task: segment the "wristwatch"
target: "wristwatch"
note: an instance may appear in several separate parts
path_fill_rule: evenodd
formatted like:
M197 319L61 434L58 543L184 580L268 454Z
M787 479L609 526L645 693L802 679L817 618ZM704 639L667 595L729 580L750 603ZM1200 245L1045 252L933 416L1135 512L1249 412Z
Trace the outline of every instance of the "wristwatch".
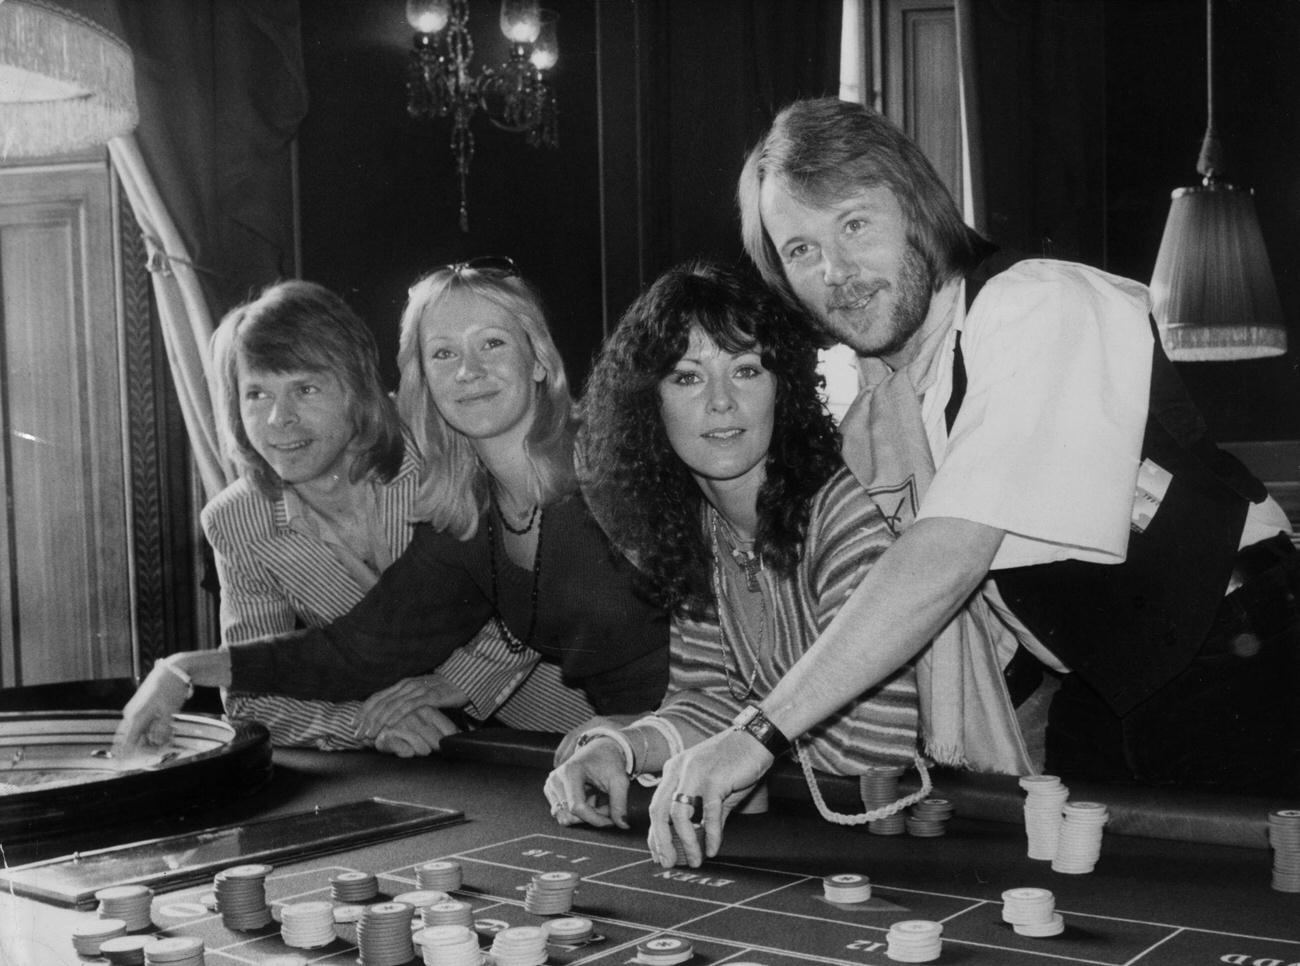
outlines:
M760 708L755 705L750 705L743 709L732 721L733 728L746 733L754 738L775 757L779 757L790 749L791 742L766 716Z

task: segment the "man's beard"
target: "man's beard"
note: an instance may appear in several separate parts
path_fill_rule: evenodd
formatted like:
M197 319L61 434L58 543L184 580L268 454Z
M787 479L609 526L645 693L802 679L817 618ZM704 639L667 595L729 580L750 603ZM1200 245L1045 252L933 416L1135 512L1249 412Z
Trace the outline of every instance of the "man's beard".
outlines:
M874 332L852 324L852 319L843 319L837 325L835 313L828 308L815 314L818 325L827 335L850 346L859 356L888 357L900 352L922 326L928 313L933 290L933 277L920 251L914 245L908 244L896 282L880 291L891 290L897 295L886 326ZM851 303L868 289L867 284L838 294L839 301Z

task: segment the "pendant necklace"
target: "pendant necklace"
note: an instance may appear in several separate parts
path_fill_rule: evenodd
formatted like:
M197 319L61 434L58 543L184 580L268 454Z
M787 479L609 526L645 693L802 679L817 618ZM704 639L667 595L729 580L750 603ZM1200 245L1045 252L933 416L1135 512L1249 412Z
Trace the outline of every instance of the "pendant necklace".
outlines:
M532 640L537 618L540 575L542 567L542 544L544 513L535 505L527 527L523 531L511 529L502 516L502 522L511 532L521 535L531 530L535 519L537 527L537 540L533 567L529 624L525 637L521 640L507 626L499 610L498 595L498 571L496 549L497 535L492 513L487 518L488 528L492 616L506 641L508 649L515 653L525 650Z
M760 618L757 645L754 649L754 664L743 692L737 693L729 668L727 637L724 627L723 604L723 579L721 569L721 555L718 534L718 512L710 507L709 512L713 562L713 581L718 621L717 645L721 654L721 665L729 694L737 701L747 701L753 694L766 636L768 618L765 594L759 584L758 575L763 568L760 554L731 546L731 554L745 575L747 588L751 592L758 594L760 609ZM741 672L737 654L737 674Z

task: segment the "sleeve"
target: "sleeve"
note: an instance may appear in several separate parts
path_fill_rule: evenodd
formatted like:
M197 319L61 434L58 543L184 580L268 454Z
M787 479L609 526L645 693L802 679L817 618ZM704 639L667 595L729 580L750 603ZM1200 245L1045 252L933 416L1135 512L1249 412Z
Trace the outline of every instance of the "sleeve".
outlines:
M537 653L531 650L516 652L510 650L496 622L490 619L470 643L454 651L437 671L469 697L466 709L472 716L481 721L491 717L511 694L513 690L539 659Z
M1152 338L1146 289L1134 282L1063 262L1024 261L991 280L978 296L964 324L961 344L969 383L964 400L918 517L960 517L1008 532L993 569L1048 562L1067 557L1113 563L1124 558L1147 411Z
M490 617L490 606L465 567L458 541L421 523L407 549L355 608L329 625L231 645L232 690L275 693L304 698L321 698L333 701L365 697L404 678L436 669L458 647L468 642Z
M227 715L232 721L247 720L258 722L267 728L273 745L280 747L310 747L327 751L359 749L373 747L373 743L354 737L361 703L357 701L334 702L293 698L277 695L227 692L223 697Z
M812 597L815 623L818 635L827 628L874 564L893 543L894 537L884 516L867 493L849 472L843 471L820 491L814 502L800 569L800 580L805 580ZM786 657L791 667L816 640L805 634L802 640L789 642L793 645Z
M722 658L716 622L685 619L673 619L670 640L669 686L662 704L656 714L670 723L681 737L685 747L690 747L725 729L748 702L738 700L732 695L720 662Z

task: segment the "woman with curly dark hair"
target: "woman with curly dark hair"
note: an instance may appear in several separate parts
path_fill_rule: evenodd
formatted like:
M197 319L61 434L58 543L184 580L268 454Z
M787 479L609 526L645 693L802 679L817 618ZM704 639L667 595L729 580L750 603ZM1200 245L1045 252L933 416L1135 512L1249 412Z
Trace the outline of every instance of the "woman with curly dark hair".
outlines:
M561 764L546 781L546 793L558 822L625 826L627 776L659 771L670 756L730 726L739 712L760 699L815 640L871 565L893 540L886 520L841 462L837 430L820 397L815 348L787 306L757 281L710 263L692 262L666 272L629 308L597 360L584 398L578 444L588 502L618 548L636 563L674 617L669 691L658 711L618 728L602 721L561 747ZM914 673L908 666L799 741L798 753L811 782L814 768L841 775L893 774L915 760L918 712Z

